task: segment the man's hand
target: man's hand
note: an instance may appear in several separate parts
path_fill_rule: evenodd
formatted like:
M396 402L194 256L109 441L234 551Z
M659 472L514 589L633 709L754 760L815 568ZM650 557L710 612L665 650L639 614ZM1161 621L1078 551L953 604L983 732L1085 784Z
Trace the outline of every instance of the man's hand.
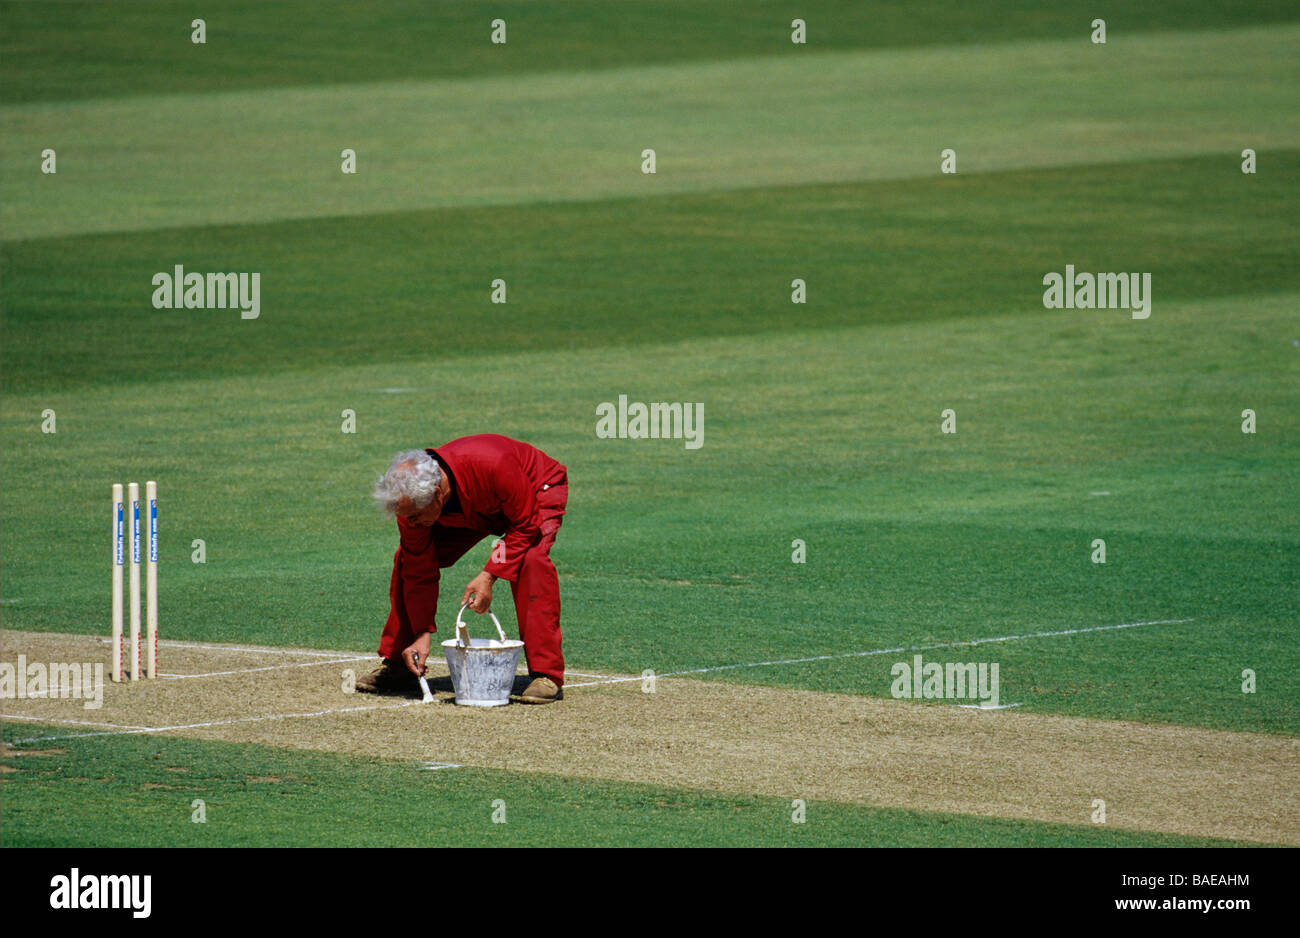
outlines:
M492 598L492 586L497 577L483 570L466 587L462 599L462 605L468 605L474 612L482 614L490 609Z
M426 662L429 654L431 642L431 633L425 632L418 637L415 641L403 651L402 658L409 670L418 677L426 673L427 669ZM415 657L418 653L418 665Z

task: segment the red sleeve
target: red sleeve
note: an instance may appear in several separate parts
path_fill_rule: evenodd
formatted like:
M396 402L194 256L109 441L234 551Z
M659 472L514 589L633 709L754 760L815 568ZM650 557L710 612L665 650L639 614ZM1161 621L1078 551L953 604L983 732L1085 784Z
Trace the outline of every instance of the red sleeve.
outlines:
M430 527L409 523L399 517L401 586L403 602L411 625L416 634L436 631L435 619L440 572Z
M500 547L494 549L484 570L489 573L512 582L517 579L524 554L540 537L540 520L537 509L535 487L532 481L524 472L517 459L509 455L498 464L494 477L497 490L503 496L500 508L509 525L504 538L504 559L499 559L503 551Z

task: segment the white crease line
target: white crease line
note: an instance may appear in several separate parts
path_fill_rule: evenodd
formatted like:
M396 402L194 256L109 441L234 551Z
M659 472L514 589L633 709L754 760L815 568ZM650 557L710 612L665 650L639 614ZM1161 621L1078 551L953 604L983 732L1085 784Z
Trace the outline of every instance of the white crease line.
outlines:
M264 715L198 723L157 727L128 727L120 726L112 730L100 732L30 738L12 741L14 745L30 743L108 735L126 735L156 733L223 726L280 719L307 718L365 711L396 709L421 704L420 700L411 700L399 704L367 706L326 710L302 713L268 714ZM112 724L94 723L33 717L10 717L0 714L0 719L16 719L44 723L80 723L84 725L112 726Z
M399 704L364 706L316 711L304 713L270 714L252 717L235 718L226 720L151 728L150 732L164 732L221 726L280 719L299 718L306 718L356 712L401 708L421 704L420 700L410 700Z
M159 648L176 648L227 651L243 653L268 653L286 655L311 656L328 658L330 662L361 661L371 659L379 660L378 654L359 654L355 652L337 651L304 650L281 647L249 646L184 642L175 640L159 641ZM265 668L254 668L243 671L215 672L211 674L181 675L177 674L160 674L164 678L196 677L205 676L230 675L260 670ZM604 677L609 676L602 673L570 670L566 673L583 676ZM428 663L442 662L445 666L445 657L429 657ZM108 645L112 639L99 637L98 642L102 645ZM521 674L529 673L522 666L516 673ZM299 665L286 665L285 667L294 667Z
M434 771L442 769L465 767L461 764L442 763L429 761L421 764L420 769L423 771Z
M176 641L159 641L159 647L196 649L256 653L269 653L289 655L321 657L346 657L351 658L358 653L347 651L322 651L295 649L291 648L196 643ZM375 655L366 657L379 657Z
M63 688L59 688L59 696L50 698L51 690L32 693L25 692L21 697L9 697L4 699L86 699L84 691L88 689L93 691L97 691L108 686L106 683L97 683L88 688L82 687L83 694L76 696L69 694L65 696L62 692Z
M159 672L159 679L174 680L227 676L275 670L318 666L357 661L369 660L371 656L360 656L353 658L344 658L307 662L222 671L191 674ZM49 696L49 691L25 694L25 699L45 698ZM107 684L96 684L95 689L110 686Z
M1012 708L1022 706L1024 702L1017 702L1015 703L1003 704L994 706L982 704L962 704L956 705L962 708L966 709L987 710L1003 710Z
M254 646L226 644L187 642L175 640L160 640L158 644L160 648L173 648L227 651L239 653L261 653L321 657L351 657L360 654L355 651L306 650L282 647ZM112 639L100 637L96 639L100 645L109 645ZM365 656L378 659L377 653ZM84 637L67 634L68 638Z
M307 662L222 671L191 674L159 672L159 679L174 680L223 676L229 676L266 671L318 666L357 661L369 660L371 656L361 656L353 658L344 658ZM49 691L24 694L25 699L45 698L49 696ZM95 689L110 686L107 684L96 684Z
M1163 624L1176 624L1190 622L1193 618L1172 620L1159 620L1005 636L914 646L870 650L806 657L722 665L655 674L656 679L737 669L811 662L888 654L899 654L944 648L1004 642L1036 638L1062 636ZM565 685L565 689L638 681L644 680L642 676L624 677Z
M363 656L354 658L345 658L260 667L214 672L192 674L170 673L160 673L161 678L171 680L237 675L265 671L307 667L327 665L355 661L369 660L371 656Z
M0 720L11 720L23 722L51 723L90 726L112 727L114 731L130 730L135 731L148 731L150 727L132 726L127 726L102 722L86 721L22 715L0 714ZM77 738L73 736L65 737L44 737L41 739L70 738ZM33 740L15 740L14 744L35 741ZM100 734L76 734L79 735L102 735Z

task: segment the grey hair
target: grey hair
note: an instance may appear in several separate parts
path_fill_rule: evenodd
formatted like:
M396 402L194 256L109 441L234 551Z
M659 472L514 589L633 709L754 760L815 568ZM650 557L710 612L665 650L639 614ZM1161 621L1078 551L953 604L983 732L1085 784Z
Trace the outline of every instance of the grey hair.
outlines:
M376 481L372 494L377 504L390 516L395 514L399 503L404 499L409 501L411 507L416 510L423 509L431 503L443 479L443 471L437 462L425 450L411 450L399 453L394 457L386 473Z

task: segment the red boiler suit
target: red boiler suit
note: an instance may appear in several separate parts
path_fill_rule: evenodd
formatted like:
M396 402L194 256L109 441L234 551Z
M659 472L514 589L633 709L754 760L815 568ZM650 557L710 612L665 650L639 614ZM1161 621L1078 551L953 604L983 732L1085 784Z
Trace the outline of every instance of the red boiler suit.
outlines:
M511 583L520 634L530 675L550 677L557 685L563 685L564 663L561 647L559 579L549 553L565 513L568 491L566 467L531 445L498 434L481 434L456 439L427 452L437 460L451 480L452 494L435 524L426 527L398 518L400 541L390 585L390 611L379 646L380 656L396 661L419 634L437 632L435 621L441 568L451 566L487 535L504 535L504 544L495 548L484 570Z

